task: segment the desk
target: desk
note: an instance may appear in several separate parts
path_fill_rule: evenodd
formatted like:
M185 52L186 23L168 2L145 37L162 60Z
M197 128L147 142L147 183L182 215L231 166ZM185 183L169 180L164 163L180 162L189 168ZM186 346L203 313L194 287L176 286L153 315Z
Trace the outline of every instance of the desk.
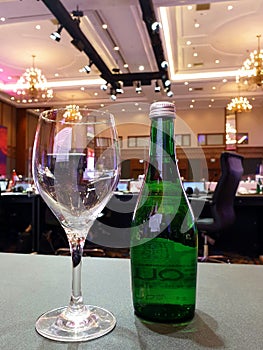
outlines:
M263 200L263 195L257 195L255 194L251 195L237 195L235 199L234 205L236 216L235 222L232 226L220 233L220 237L217 240L217 249L225 251L229 251L253 257L256 257L263 254L263 218L262 214ZM190 200L194 213L201 217L211 217L209 201L206 201L205 198L191 197Z
M259 350L263 349L263 338L262 334L263 324L263 266L253 265L235 265L201 263L198 267L197 311L194 319L186 328L176 329L170 326L157 327L144 325L134 316L131 299L130 282L130 259L83 258L83 284L82 289L86 302L102 306L112 311L117 319L117 326L110 334L87 343L73 344L59 343L47 340L36 333L34 329L35 321L40 314L51 308L68 304L70 290L71 262L69 257L0 253L0 272L1 278L0 291L2 300L0 310L4 318L0 325L0 349L11 350L17 349L22 350L81 350L85 349L92 350L110 349L119 350L157 350L164 349L189 350L204 349Z
M8 245L19 245L17 240L21 240L24 238L17 235L22 234L31 225L31 229L26 238L27 242L26 247L24 247L24 251L31 252L36 250L38 242L39 232L39 217L38 213L39 207L39 195L29 195L25 193L19 193L7 192L0 195L0 219L1 223L0 228L0 239L4 240L3 249L9 249Z

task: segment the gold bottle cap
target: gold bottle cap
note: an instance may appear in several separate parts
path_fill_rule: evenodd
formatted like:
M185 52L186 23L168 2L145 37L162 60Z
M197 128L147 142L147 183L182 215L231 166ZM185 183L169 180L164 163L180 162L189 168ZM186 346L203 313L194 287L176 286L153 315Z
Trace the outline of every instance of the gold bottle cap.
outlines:
M174 103L163 101L158 101L160 102L155 102L151 104L150 108L150 112L149 116L150 118L165 117L176 118L176 109Z

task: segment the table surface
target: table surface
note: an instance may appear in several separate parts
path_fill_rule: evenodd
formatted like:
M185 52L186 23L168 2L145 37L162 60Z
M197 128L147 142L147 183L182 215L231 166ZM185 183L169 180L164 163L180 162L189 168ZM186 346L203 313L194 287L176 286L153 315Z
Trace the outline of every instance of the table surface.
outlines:
M71 262L70 257L0 253L0 264L1 282L0 286L1 299L0 309L2 317L0 327L0 349L39 350L68 349L66 350L99 349L129 350L134 349L152 350L169 349L214 349L263 350L263 266L257 265L237 265L202 263L198 265L197 307L195 318L189 325L182 328L162 325L147 325L140 322L133 313L130 285L130 259L123 259L84 257L83 262L82 290L85 302L98 305L106 308L113 312L117 319L117 326L112 332L105 336L89 342L77 343L61 343L47 340L36 333L34 327L35 321L39 315L50 309L67 304L70 296L71 282Z

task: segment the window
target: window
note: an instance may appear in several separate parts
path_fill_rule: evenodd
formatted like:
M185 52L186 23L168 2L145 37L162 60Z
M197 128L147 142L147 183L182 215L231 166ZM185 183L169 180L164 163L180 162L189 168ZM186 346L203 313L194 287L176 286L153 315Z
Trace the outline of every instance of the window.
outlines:
M128 147L135 148L140 148L149 147L149 136L128 136Z
M198 134L198 145L201 146L209 146L220 145L224 145L224 134L219 133L217 134Z

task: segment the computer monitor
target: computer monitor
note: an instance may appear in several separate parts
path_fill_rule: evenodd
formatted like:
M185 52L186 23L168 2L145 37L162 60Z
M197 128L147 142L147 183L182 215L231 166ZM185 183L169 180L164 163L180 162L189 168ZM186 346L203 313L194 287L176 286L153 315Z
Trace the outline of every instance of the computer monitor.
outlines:
M0 186L1 192L2 192L6 191L8 184L9 181L7 180L0 180Z
M129 190L129 184L130 180L120 180L117 186L117 191L122 192L130 191Z
M205 193L206 191L205 182L203 181L184 181L183 184L185 190L189 188L191 188L193 191L193 193L197 193L195 192L201 193Z

